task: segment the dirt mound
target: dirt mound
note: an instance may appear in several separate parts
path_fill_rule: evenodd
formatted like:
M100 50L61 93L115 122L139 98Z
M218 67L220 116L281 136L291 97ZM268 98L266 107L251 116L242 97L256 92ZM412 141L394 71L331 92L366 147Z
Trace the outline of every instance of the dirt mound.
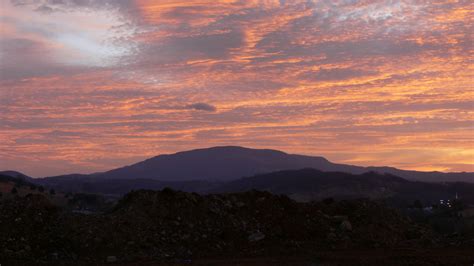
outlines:
M59 209L52 205L45 196L37 194L35 195L31 194L24 197L16 197L9 199L0 201L0 258L45 259L47 259L49 249L53 249L62 245L63 243L61 234L57 234L55 228L58 224L60 213Z
M426 245L435 240L428 230L415 225L395 211L375 202L366 200L308 203L298 203L285 196L278 196L263 192L253 191L241 193L203 196L166 189L162 191L136 191L128 194L108 213L88 215L60 211L50 204L47 199L37 195L0 202L0 258L26 260L50 261L54 260L107 261L135 261L206 258L211 257L239 257L297 255L310 256L314 250L323 250L351 248L396 247L407 245Z

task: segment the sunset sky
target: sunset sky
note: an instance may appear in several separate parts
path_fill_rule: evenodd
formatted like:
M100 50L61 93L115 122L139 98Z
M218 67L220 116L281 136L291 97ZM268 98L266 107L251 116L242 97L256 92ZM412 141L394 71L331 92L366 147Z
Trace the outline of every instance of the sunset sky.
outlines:
M0 170L17 170L36 177L69 173L88 173L110 169L139 161L159 154L219 145L236 145L257 148L270 148L292 153L324 156L331 161L366 166L388 165L404 169L454 171L474 171L474 0L425 0L360 0L253 1L249 0L198 1L134 0L0 0Z

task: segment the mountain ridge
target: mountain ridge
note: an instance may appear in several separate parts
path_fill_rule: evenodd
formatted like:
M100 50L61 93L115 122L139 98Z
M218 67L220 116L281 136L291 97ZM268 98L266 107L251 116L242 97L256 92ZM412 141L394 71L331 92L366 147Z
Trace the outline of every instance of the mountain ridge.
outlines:
M156 156L137 163L100 173L92 174L98 178L112 179L131 178L144 178L165 181L187 181L192 180L225 181L235 180L241 177L284 170L292 170L306 168L312 168L324 171L333 171L360 174L371 171L394 174L405 179L428 182L448 182L453 181L474 182L474 173L461 173L425 172L399 169L385 166L379 167L372 166L368 167L334 163L321 156L312 156L286 153L282 151L270 149L254 149L237 146L217 146L213 147L178 152L173 154L165 154Z
M474 183L474 172L438 172L434 171L428 172L398 169L393 167L385 166L378 167L374 166L365 167L353 165L334 163L321 156L312 156L286 153L282 151L271 149L255 149L237 146L216 146L185 151L169 154L158 155L136 163L107 171L90 174L74 174L46 177L40 178L52 180L85 178L104 179L151 179L163 181L185 181L200 180L216 182L235 180L242 177L285 170L293 170L307 168L317 169L322 171L341 172L356 174L361 174L372 171L380 173L389 173L412 181L435 182L469 182Z

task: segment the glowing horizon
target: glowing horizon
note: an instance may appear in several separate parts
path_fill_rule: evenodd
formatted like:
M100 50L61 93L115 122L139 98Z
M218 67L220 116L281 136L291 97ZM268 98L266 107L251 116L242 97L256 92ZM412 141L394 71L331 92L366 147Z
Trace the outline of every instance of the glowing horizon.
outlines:
M126 165L161 154L206 147L228 145L281 150L290 153L322 156L334 162L368 166L392 166L397 168L430 171L474 171L474 71L473 62L474 2L449 0L419 1L410 0L382 1L317 0L313 1L231 0L214 1L86 0L0 0L0 170L17 170L33 176L99 172Z

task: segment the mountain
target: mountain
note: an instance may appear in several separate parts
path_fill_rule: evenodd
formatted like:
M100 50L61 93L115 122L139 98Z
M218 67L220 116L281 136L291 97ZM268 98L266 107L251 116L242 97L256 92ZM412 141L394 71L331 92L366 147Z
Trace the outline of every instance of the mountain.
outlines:
M100 173L96 173L88 175L80 174L75 174L33 179L16 172L8 171L10 175L20 175L41 185L63 191L111 194L123 194L133 189L160 189L167 187L192 192L204 193L212 189L216 189L224 183L236 180L240 178L286 170L293 170L309 168L327 172L339 172L351 174L362 174L368 172L376 172L382 174L389 174L413 181L434 182L469 182L474 183L474 173L457 173L425 172L402 170L390 167L364 167L333 163L322 157L309 156L290 154L275 150L263 149L254 149L232 146L224 146L180 152L173 154L160 155L135 164ZM323 178L334 178L340 174L332 176L327 176Z
M474 182L474 173L455 173L425 172L402 170L390 167L364 167L333 163L322 157L288 154L278 150L260 149L255 149L233 146L223 146L180 152L173 154L160 155L132 165L101 173L94 174L89 176L99 179L151 179L163 181L187 181L194 180L217 181L231 181L242 177L284 170L290 170L306 168L314 168L322 171L341 172L360 174L371 171L392 174L410 180L429 182L452 182L457 181ZM71 178L71 175L51 178L56 179Z
M116 179L125 178L146 178L167 181L200 180L209 180L228 181L237 179L241 177L287 169L298 169L306 167L310 167L325 170L335 170L335 165L331 163L322 157L311 157L296 155L290 155L280 151L263 149L250 149L241 147L229 146L217 147L180 152L169 155L160 155L136 164L112 170L98 175L102 178L112 178ZM350 166L341 165L340 167L344 171L357 170Z

